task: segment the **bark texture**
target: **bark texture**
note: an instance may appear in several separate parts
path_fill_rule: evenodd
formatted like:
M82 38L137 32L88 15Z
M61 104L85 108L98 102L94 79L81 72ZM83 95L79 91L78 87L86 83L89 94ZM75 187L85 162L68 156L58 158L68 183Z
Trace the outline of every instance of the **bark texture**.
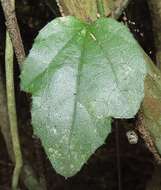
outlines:
M25 53L22 41L18 24L16 16L14 7L12 6L12 2L9 0L0 0L1 2L5 17L6 21L6 26L8 30L14 49L19 65L21 65L23 62L25 58Z
M161 74L159 70L154 64L149 57L145 54L146 63L147 63L148 74L145 80L145 95L141 108L139 115L139 118L138 129L142 135L147 145L150 150L154 155L157 162L161 164L161 157L160 159L161 149Z

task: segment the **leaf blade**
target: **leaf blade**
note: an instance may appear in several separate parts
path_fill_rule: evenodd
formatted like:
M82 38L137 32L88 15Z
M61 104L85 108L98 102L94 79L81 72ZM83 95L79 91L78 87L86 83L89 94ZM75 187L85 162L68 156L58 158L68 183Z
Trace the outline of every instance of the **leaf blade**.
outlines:
M122 25L111 19L100 19L92 24L84 23L73 17L59 18L47 25L40 33L36 39L35 43L25 63L21 76L21 85L23 90L32 93L33 97L32 110L32 122L35 134L40 138L47 154L52 164L58 173L67 177L71 176L78 172L94 151L103 144L110 131L111 121L111 117L124 118L130 118L134 116L138 110L144 94L144 80L146 72L143 56L136 42L126 28ZM126 49L128 49L129 55L126 57ZM136 75L139 81L134 81ZM125 75L126 68L129 69ZM127 37L123 36L125 32ZM117 34L120 29L121 33ZM131 97L134 93L135 97ZM48 55L45 54L49 51ZM128 97L130 101L127 101Z

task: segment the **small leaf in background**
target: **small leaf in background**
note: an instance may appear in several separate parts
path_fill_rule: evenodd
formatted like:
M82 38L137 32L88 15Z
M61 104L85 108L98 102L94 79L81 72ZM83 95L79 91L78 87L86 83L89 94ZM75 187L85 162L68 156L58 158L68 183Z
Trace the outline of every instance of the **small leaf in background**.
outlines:
M21 75L21 86L23 90L32 94L32 122L35 134L40 138L50 160L57 172L66 177L72 176L80 170L82 166L95 151L98 147L102 145L110 131L111 123L111 117L120 118L129 118L134 117L138 110L141 102L144 96L144 80L146 73L145 63L143 55L138 44L125 26L112 19L102 18L91 24L85 23L73 17L61 17L51 22L41 30L26 61L25 61Z

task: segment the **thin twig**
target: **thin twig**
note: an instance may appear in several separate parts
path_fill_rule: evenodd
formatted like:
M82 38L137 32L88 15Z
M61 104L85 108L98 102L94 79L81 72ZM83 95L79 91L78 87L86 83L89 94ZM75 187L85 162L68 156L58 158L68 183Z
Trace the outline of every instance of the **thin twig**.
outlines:
M15 12L15 9L11 0L0 0L1 2L5 17L6 21L6 26L9 33L9 35L13 45L17 59L20 66L23 62L25 58L25 53L22 41L18 24Z
M12 190L16 190L17 188L20 175L22 166L22 155L20 147L19 137L18 135L17 118L15 100L14 86L13 67L13 50L12 45L8 32L6 34L6 49L5 53L6 77L7 98L8 114L9 114L10 128L12 141L14 154L15 158L15 166L13 174L12 183Z

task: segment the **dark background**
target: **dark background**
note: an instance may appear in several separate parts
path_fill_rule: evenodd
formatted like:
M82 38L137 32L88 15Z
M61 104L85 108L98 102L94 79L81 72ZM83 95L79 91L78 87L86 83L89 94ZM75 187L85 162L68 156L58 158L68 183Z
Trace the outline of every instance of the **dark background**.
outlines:
M154 167L154 160L152 155L147 148L140 136L137 145L130 145L126 138L126 131L128 130L123 121L119 121L118 131L119 139L119 153L116 153L116 122L113 122L112 132L108 137L105 144L97 150L95 154L91 156L88 162L77 175L69 179L65 179L61 176L55 173L55 172L47 158L39 141L32 133L32 128L30 124L30 98L20 91L19 86L19 70L15 60L15 72L16 94L17 107L19 127L20 127L20 136L23 149L23 153L32 166L39 177L45 177L47 184L47 190L119 190L118 185L118 175L117 156L120 160L121 176L122 190L145 190L146 183L150 180ZM60 15L58 8L54 1L42 0L16 0L16 12L25 48L27 55L39 30L51 20ZM125 11L120 19L122 21L130 28L133 34L140 44L151 58L155 61L155 51L154 47L151 20L146 0L132 0L126 11ZM3 137L0 132L0 190L9 190L13 169L13 165L9 158ZM4 54L5 32L5 27L3 13L0 6L0 65L4 72ZM137 134L137 131L134 126L135 119L128 121ZM25 190L22 183L21 188Z

